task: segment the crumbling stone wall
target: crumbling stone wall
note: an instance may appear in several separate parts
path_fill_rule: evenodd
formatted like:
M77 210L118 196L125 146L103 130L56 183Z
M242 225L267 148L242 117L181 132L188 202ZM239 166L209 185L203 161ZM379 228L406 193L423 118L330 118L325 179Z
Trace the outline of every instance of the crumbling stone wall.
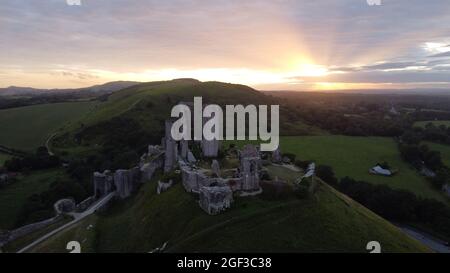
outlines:
M93 176L94 190L94 196L97 198L104 196L110 192L112 192L114 188L114 184L113 177L110 171L108 170L107 170L102 173L98 172L94 172Z
M143 163L141 167L140 166L141 177L141 181L143 182L151 180L157 170L163 167L164 163L164 153L162 153L158 155L148 163Z
M61 199L56 202L55 201L54 208L57 215L74 211L76 207L76 204L74 199L70 198L64 198L66 199Z
M59 215L52 218L38 222L27 225L16 229L11 231L7 231L0 235L0 247L16 239L24 236L30 233L48 226L54 223L55 223L61 219L61 215Z
M211 215L215 215L225 210L230 207L233 200L233 195L231 189L227 186L215 186L211 187L201 187L199 191L199 204L202 209L206 212Z

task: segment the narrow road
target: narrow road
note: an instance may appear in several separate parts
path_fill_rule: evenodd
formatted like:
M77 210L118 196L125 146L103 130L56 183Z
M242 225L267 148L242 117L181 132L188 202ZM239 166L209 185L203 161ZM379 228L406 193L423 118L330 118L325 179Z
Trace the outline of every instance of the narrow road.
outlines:
M46 141L45 146L47 149L49 155L52 156L55 154L51 151L50 147L50 143L51 139L57 135L57 133L55 133L51 135Z
M415 229L403 226L399 226L400 229L405 233L411 237L419 241L434 251L440 253L450 253L450 248L444 245L445 242L435 238L428 234L419 231Z
M69 215L73 216L74 220L46 234L25 247L19 250L17 253L23 253L35 246L48 239L58 233L68 228L77 223L86 217L92 214L98 209L108 202L115 196L115 192L112 192L105 196L101 199L94 203L93 205L83 212L79 213L69 213Z

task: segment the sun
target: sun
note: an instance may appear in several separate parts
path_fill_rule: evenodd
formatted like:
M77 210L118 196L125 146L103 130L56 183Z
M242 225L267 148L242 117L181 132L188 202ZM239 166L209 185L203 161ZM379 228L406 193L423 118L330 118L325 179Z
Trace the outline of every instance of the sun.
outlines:
M328 75L328 70L325 66L307 63L303 63L298 66L297 70L298 76L309 77L320 77Z

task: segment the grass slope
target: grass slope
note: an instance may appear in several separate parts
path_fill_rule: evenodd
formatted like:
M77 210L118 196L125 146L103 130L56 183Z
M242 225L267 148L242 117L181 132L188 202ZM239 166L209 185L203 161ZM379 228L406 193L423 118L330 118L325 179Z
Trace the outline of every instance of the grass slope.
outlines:
M315 197L304 200L293 198L277 201L265 201L258 197L244 198L237 198L231 209L217 216L209 216L200 209L193 196L187 194L179 183L161 195L155 194L155 181L145 184L135 196L123 202L117 203L105 214L90 217L71 229L59 234L35 247L31 252L66 252L65 247L68 241L75 240L82 242L82 250L101 252L147 252L168 242L167 252L244 252L248 251L265 252L365 252L367 241L378 240L385 252L425 252L429 250L404 234L392 225L355 202L336 192L325 184L321 186Z
M51 183L64 176L65 174L63 170L48 170L44 171L39 171L27 176L22 176L15 182L0 189L0 229L11 229L13 228L22 207L27 198L34 194L38 194L48 189Z
M332 136L317 136L281 137L281 147L282 151L288 151L296 154L298 159L307 160L314 160L319 163L332 166L339 178L346 176L376 184L386 184L395 189L404 189L413 192L419 196L438 199L445 202L446 198L439 192L434 189L428 181L417 173L414 169L402 160L398 151L396 144L393 139L380 137L361 137L339 136L334 135ZM392 168L398 169L398 173L392 177L387 177L372 175L367 171L378 162L388 162Z
M0 135L0 144L8 147L26 151L30 151L44 144L47 138L60 127L66 123L75 120L90 111L95 102L71 102L67 103L61 103L37 105L1 110L0 111L0 128L2 128L2 132Z

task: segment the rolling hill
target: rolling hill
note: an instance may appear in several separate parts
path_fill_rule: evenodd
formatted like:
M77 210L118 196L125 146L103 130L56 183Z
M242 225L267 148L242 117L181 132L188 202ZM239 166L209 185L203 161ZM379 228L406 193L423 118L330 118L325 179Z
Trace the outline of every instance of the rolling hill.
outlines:
M109 96L108 100L99 104L91 114L68 127L66 131L61 133L52 143L56 150L78 155L107 146L114 147L115 137L122 145L126 145L127 139L132 139L128 148L140 150L149 143L159 144L163 134L164 120L170 117L170 109L180 101L193 101L193 96L203 96L203 104L213 103L221 105L232 104L272 104L272 98L247 86L217 82L202 82L192 79L176 79L178 80L145 83L124 89ZM287 128L291 133L308 131L321 132L316 127L306 125L299 121L295 124L281 123L282 130ZM279 115L283 116L282 108Z
M216 216L209 216L199 209L194 197L184 192L182 186L178 184L162 195L155 195L155 181L143 185L136 195L126 200L118 202L105 212L88 218L66 231L37 246L33 252L65 252L65 244L72 240L82 241L85 252L147 252L168 242L167 252L228 252L232 251L313 252L366 252L366 243L375 240L380 242L384 252L421 252L429 250L410 238L388 222L325 184L321 186L315 196L305 200L292 197L283 200L269 201L259 197L237 198L231 210ZM204 104L272 104L274 99L246 86L216 82L201 82L191 79L179 79L171 81L145 83L129 87L110 95L106 101L98 103L88 114L66 125L52 141L52 149L61 155L76 158L89 158L89 167L96 169L127 167L123 164L134 164L147 145L159 143L163 132L163 122L169 116L171 107L180 101L192 101L194 96L202 96ZM349 172L366 173L368 160L373 164L387 156L389 160L397 160L396 147L391 140L383 139L378 142L361 143L342 140L340 136L328 135L329 141L337 141L335 153L338 158L333 159L332 166L337 165L339 176L348 169L338 169L342 166L354 166ZM315 159L326 164L328 146L322 142L301 144L296 137L282 138L282 150L295 152L302 159ZM372 156L355 168L360 154L363 158L380 149L378 145L384 147L380 156ZM298 125L289 124L290 128L306 128L300 121ZM422 187L420 182L405 186ZM343 150L349 149L349 155L345 159ZM407 179L418 179L414 174L410 174ZM133 152L131 158L122 156ZM317 153L316 148L321 148L323 152ZM281 132L287 125L282 123ZM320 154L320 158L309 157ZM362 147L369 148L366 152ZM394 161L393 165L401 163Z
M88 87L81 88L65 89L39 89L28 87L11 86L6 88L0 88L0 96L36 96L46 94L50 94L79 93L96 93L98 94L114 92L134 85L139 84L139 82L125 81L116 81L110 82L104 84L96 85Z
M396 227L330 187L322 183L314 197L302 200L294 197L284 200L272 201L264 200L259 197L237 198L231 209L217 216L209 216L198 207L194 197L184 191L180 183L161 195L155 194L156 180L143 185L137 194L126 201L115 204L107 211L99 215L93 215L71 228L36 246L31 252L66 252L66 245L68 241L76 240L82 242L82 252L148 252L167 243L167 252L297 252L367 252L366 247L367 242L375 240L381 243L383 252L429 252L427 248L404 234Z
M2 132L0 135L0 145L29 152L34 150L40 146L45 145L46 139L53 133L57 131L60 127L85 115L93 108L96 102L70 102L66 103L60 103L36 105L0 110L0 126Z

